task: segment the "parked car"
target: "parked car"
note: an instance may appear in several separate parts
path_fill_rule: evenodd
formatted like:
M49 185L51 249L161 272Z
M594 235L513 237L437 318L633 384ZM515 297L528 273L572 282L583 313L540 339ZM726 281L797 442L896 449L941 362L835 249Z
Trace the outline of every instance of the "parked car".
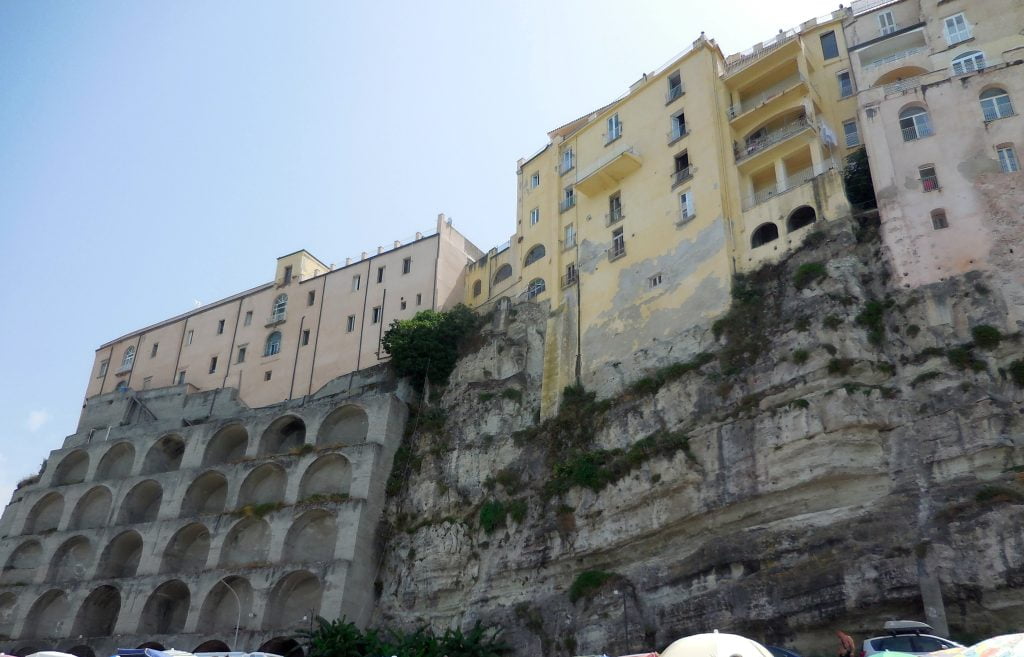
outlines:
M883 626L888 635L871 638L864 641L861 657L867 657L873 654L887 650L913 654L923 654L952 648L963 647L957 642L935 635L933 628L924 623L915 621L889 621Z

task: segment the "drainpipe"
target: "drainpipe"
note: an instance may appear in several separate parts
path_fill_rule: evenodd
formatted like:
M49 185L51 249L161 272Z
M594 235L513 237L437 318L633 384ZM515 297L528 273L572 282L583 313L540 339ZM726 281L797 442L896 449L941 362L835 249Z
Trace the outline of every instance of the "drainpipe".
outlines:
M372 257L367 260L367 275L365 280L364 295L361 314L359 315L360 323L359 336L357 354L357 361L355 371L360 370L364 328L365 324L365 313L369 286L370 284L370 276Z
M239 299L234 328L231 342L227 356L227 365L221 387L226 387L226 385L230 370L233 356L234 356L234 347L236 342L242 303L243 299Z
M296 346L296 350L294 359L289 392L289 400L291 400L293 395L295 379L299 354L302 344L303 331L305 316L304 314L300 319L300 324Z
M316 332L314 338L314 345L310 370L309 381L307 391L307 396L311 394L311 390L315 369L315 361L317 353L319 332L321 325L323 308L326 303L325 292L327 279L330 272L324 275L324 279L320 297L320 305L317 320Z

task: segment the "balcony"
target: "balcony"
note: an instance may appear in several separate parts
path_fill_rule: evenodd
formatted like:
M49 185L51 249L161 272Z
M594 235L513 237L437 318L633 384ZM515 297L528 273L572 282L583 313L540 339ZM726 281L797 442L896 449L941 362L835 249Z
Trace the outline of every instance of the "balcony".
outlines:
M565 174L572 170L575 166L575 156L573 155L566 161L563 157L563 160L559 163L558 168L558 172L560 176Z
M618 223L623 220L625 216L620 207L610 212L605 214L605 225L610 226Z
M695 168L692 165L675 171L671 173L673 181L672 186L674 187L692 178L695 172Z
M286 321L287 315L286 310L281 312L275 313L269 316L265 324L265 327L271 327L282 323Z
M619 185L623 179L638 169L642 163L639 151L632 146L622 145L605 155L589 167L580 171L576 189L588 196L592 196L602 191Z
M578 271L574 268L568 271L565 275L561 276L560 282L562 288L566 288L576 284L578 281Z
M747 112L764 104L770 100L782 95L787 91L802 84L806 84L806 81L801 74L796 73L776 83L756 94L747 98L742 98L740 102L733 105L728 108L728 113L730 120L732 120Z
M575 199L575 195L573 195L562 199L559 204L559 210L561 214L575 207L576 202Z
M794 29L790 29L770 41L762 43L742 53L734 60L726 63L726 76L730 77L748 68L753 64L762 60L775 53L784 51L788 54L791 49L794 54L799 51L798 32ZM795 48L784 48L789 44L794 44Z
M872 72L886 65L901 61L915 55L922 53L927 52L928 48L924 46L920 46L899 51L873 60L863 65L864 72Z
M824 171L824 168L816 172L813 167L809 167L788 175L785 181L761 190L743 199L742 206L742 210L745 212L756 206L764 203L773 198L805 184Z
M609 261L615 261L625 256L626 252L624 240L623 236L618 236L613 240L612 245L607 251Z
M119 376L131 372L133 368L133 362L131 362L122 365L115 371L115 375Z
M915 76L884 85L883 89L885 96L900 94L913 90L920 86L922 81L922 76Z
M679 84L670 86L670 87L666 94L666 106L684 95L685 91L684 87L682 83Z
M807 130L812 129L813 125L805 116L760 137L750 140L743 146L736 146L735 161L739 163L750 158L759 153L765 151L775 145L791 138Z

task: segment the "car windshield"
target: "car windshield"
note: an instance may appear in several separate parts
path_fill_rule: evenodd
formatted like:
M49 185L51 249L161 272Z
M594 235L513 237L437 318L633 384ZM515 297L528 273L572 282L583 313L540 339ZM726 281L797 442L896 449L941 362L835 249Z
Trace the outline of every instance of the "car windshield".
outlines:
M913 637L913 642L915 647L914 652L930 652L944 650L952 646L934 637L918 636Z

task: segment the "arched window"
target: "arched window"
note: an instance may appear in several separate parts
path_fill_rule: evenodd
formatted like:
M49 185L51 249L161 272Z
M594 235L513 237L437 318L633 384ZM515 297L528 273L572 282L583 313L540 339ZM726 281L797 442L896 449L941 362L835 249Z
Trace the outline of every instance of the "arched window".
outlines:
M495 274L494 279L494 285L509 278L512 274L512 268L510 264L505 264L500 266Z
M761 225L752 233L751 244L751 248L757 248L775 240L779 238L779 231L776 224L770 222Z
M129 346L124 353L121 366L121 370L126 370L131 369L133 364L136 351L134 346Z
M984 54L979 51L969 51L955 58L952 63L953 73L957 75L973 72L983 69L986 66Z
M275 299L272 308L271 322L281 321L285 320L287 304L288 299L287 294L280 294Z
M911 141L930 136L933 134L928 113L926 109L914 106L906 109L901 112L899 116L899 123L902 133L904 141Z
M544 279L537 278L529 283L527 293L527 298L530 299L534 298L544 292L546 288Z
M816 212L812 207L804 205L798 208L791 213L787 220L787 231L792 232L816 222Z
M281 332L275 331L269 335L266 341L264 353L264 356L272 356L277 354L280 352L281 344Z
M541 259L546 255L546 251L544 245L536 245L528 251L524 262L524 266L528 266L534 262Z
M984 91L979 98L985 121L992 121L1014 115L1014 112L1010 98L1006 91L1001 88L994 88Z
M482 291L482 283L479 279L473 283L473 296L476 297L480 295Z

